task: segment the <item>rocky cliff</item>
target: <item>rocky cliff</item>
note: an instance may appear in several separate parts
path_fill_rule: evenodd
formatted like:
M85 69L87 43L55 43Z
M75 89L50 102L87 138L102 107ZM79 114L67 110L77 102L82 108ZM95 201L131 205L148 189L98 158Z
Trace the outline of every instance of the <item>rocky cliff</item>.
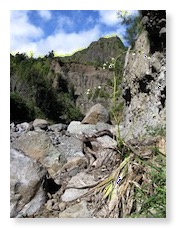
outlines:
M100 103L110 109L111 105L111 95L113 90L112 86L113 82L113 71L110 69L103 69L103 63L110 63L113 57L115 60L118 56L119 66L123 68L125 52L126 49L121 40L117 37L105 38L101 38L97 41L91 43L89 47L81 51L77 52L71 56L63 57L58 61L57 58L53 61L52 69L54 70L56 74L62 74L67 81L72 84L75 90L75 94L77 97L76 104L81 110L84 115L90 108L92 106L97 103ZM60 66L60 60L62 63ZM57 81L57 79L54 80Z
M126 139L133 138L138 138L143 136L148 133L151 133L155 131L161 131L165 129L166 117L166 45L166 39L165 41L166 33L166 22L165 11L142 11L143 18L142 22L144 25L144 31L139 36L135 43L134 49L129 48L126 55L124 72L123 77L123 98L125 99L124 120L124 128L123 135Z

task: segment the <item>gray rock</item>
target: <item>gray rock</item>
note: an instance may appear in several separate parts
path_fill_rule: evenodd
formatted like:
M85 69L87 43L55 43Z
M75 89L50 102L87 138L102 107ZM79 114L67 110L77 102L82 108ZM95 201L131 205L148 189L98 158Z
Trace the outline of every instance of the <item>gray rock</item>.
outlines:
M11 149L10 152L11 153L10 158L10 208L11 206L10 213L10 217L16 217L29 216L36 212L44 203L46 199L45 193L41 186L42 186L42 180L46 174L46 169L43 168L38 162L34 161L33 160L17 150Z
M164 56L163 54L159 52L155 52L151 57L151 61L149 62L151 62L151 66L154 68L157 73L159 72L162 66L161 60L165 57Z
M18 130L18 132L21 132L19 133L24 132L28 131L30 126L29 123L25 122L24 123L18 124L17 123L16 127Z
M62 131L62 130L66 130L67 126L67 125L60 123L58 124L56 124L48 126L48 130L50 130L56 133Z
M80 157L84 156L82 150L82 142L74 135L69 136L71 137L66 136L60 137L60 144L58 145L58 149L65 152L64 153L64 154L67 159L68 160L69 160L74 157Z
M33 159L40 162L43 166L45 166L52 177L54 179L58 172L66 161L64 154L64 151L59 150L53 146L50 139L45 133L41 132L38 132L32 131L31 132L27 132L27 133L22 135L18 138L12 143L12 147L18 150L20 150Z
M72 121L69 125L67 129L67 131L73 134L80 134L84 133L88 134L92 134L96 132L96 128L95 125L91 124L83 124L79 121Z
M64 193L61 198L63 202L64 201L67 202L77 199L83 195L88 192L88 189L79 189L69 188L71 189L66 189Z
M66 206L66 203L65 202L61 202L60 204L59 202L59 207L60 211L61 211L65 210Z
M85 194L89 189L77 189L73 187L81 187L93 184L97 182L94 180L94 177L86 173L82 172L81 172L76 175L77 176L72 177L70 181L68 183L67 187L71 187L73 188L68 188L61 197L62 200L66 202L71 201L77 199L81 196Z
M15 123L13 121L10 125L10 131L11 133L16 131Z
M107 148L112 149L116 148L117 145L117 141L106 135L107 136L98 137L97 140L100 144L101 142L101 147L103 148Z
M110 130L112 127L113 126L107 123L102 122L98 122L96 125L96 129L97 131Z
M35 119L33 123L33 126L35 130L41 130L39 129L43 130L46 130L48 126L48 122L46 120L42 119Z
M71 178L71 179L68 183L67 187L81 187L89 185L95 184L96 182L93 176L91 176L91 175L84 172L81 172L79 173L75 176Z
M105 108L105 107L100 104L97 104L92 107L91 108L87 113L83 120L82 119L82 123L87 124L97 124L97 122L103 122L107 123L110 122L110 117L108 112Z
M161 28L161 29L159 33L160 35L164 33L165 35L166 31L166 27L165 27Z
M83 157L75 157L70 159L69 157L69 161L62 167L62 173L66 173L67 171L67 176L71 176L70 177L74 176L81 170L87 168L88 164L87 162L87 158L85 156Z
M88 210L86 201L82 201L79 203L69 207L65 210L59 214L59 217L62 218L91 218L91 212Z
M121 136L127 140L134 138L138 138L148 134L147 129L152 128L154 129L160 126L165 126L166 118L166 96L166 68L165 66L166 62L166 58L164 53L158 52L154 52L152 55L149 53L150 49L150 44L148 38L148 33L144 30L135 42L135 46L133 52L128 51L128 55L126 55L124 75L123 76L123 97L125 100L123 129L121 129ZM135 52L135 56L132 55L134 51Z

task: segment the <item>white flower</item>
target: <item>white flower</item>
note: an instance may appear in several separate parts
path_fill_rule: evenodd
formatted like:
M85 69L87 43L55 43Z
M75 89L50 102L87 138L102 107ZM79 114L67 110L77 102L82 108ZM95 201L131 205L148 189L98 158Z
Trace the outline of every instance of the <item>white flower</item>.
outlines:
M108 64L104 63L103 66L106 66Z
M89 91L85 93L88 95L91 93Z
M152 58L150 57L146 58L149 60Z
M106 69L104 66L103 69Z
M109 67L110 68L114 68L114 64L110 64Z
M101 89L101 86L98 86L98 89Z
M87 92L90 92L90 89L87 89Z
M113 57L111 59L112 61L115 60Z
M132 53L133 56L137 55L135 54L137 53Z

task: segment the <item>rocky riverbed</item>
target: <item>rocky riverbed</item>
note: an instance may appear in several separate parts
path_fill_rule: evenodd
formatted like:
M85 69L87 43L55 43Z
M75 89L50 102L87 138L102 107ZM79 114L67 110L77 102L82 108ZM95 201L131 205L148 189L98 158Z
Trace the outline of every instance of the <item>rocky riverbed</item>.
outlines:
M103 163L107 165L108 154L112 154L108 164L118 163L118 155L114 152L117 142L105 133L102 137L97 137L91 146L92 154L96 149L97 153L96 157L90 154L89 156L85 152L81 138L84 135L91 137L98 132L113 129L113 126L107 123L109 119L109 115L104 108L104 113L97 118L94 110L88 116L95 124L84 124L78 121L71 122L69 126L62 124L49 125L46 120L36 119L30 123L25 122L16 125L12 122L10 126L11 154L11 217L28 217L33 216L38 217L91 217L92 210L88 202L84 200L80 200L81 196L88 192L89 188L84 187L95 184L104 177L107 172L106 166ZM102 111L102 106L98 104L98 110L95 106L96 111ZM102 173L91 168L96 167L103 170ZM105 122L99 122L99 120L105 120ZM73 201L76 201L77 203L73 205ZM77 187L82 188L84 189L77 189Z
M109 115L105 108L98 104L97 106L90 110L82 122L76 121L71 122L68 126L60 123L51 125L45 120L37 119L30 123L25 122L17 125L13 123L10 124L11 155L11 217L50 217L67 218L118 217L122 217L119 212L109 213L113 210L111 204L115 202L111 202L110 207L107 206L108 198L108 189L112 188L109 194L112 190L117 188L117 178L119 178L117 170L123 169L122 165L126 161L124 155L128 154L130 159L134 160L134 156L138 155L147 160L153 156L152 151L150 146L160 143L160 148L163 149L164 139L156 137L145 139L139 146L139 142L129 141L127 146L120 147L116 135L116 126L109 124ZM139 177L139 171L133 163L133 168L134 176L131 178L137 181L141 181L142 176ZM129 152L129 148L134 148L134 145L136 149L133 154L133 149ZM126 214L131 213L132 207ZM101 114L97 115L101 110Z

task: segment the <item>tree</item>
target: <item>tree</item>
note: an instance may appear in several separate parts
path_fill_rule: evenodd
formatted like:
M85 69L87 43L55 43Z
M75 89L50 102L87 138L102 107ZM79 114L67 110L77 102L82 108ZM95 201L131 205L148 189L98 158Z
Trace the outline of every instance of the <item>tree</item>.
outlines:
M124 11L119 14L119 12L117 12L118 18L119 16L122 20L121 24L126 26L126 33L125 37L124 37L128 44L128 45L133 46L134 46L135 41L137 38L138 34L142 31L143 27L141 22L142 16L140 11L139 10L138 14L131 14L127 12L129 11Z

